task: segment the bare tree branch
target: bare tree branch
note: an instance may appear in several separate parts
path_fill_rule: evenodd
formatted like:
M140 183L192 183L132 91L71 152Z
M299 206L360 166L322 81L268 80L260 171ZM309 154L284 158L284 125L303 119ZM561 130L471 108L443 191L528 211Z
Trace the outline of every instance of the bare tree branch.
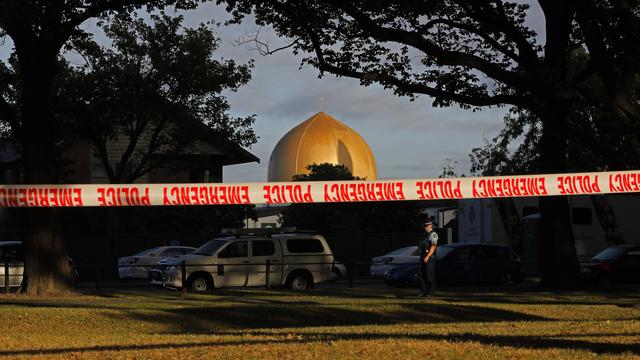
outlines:
M242 37L234 41L235 46L249 45L247 48L248 50L257 51L259 54L264 56L273 54L279 51L287 49L299 44L297 39L293 41L288 44L274 49L270 49L268 41L262 40L260 38L260 29L257 30L251 33L247 33Z
M453 21L448 19L438 18L429 21L426 26L429 27L434 26L440 24L446 25L451 28L455 28L463 30L469 33L474 34L480 37L493 47L495 49L501 52L513 60L518 61L521 59L519 55L515 53L512 49L505 45L499 42L490 36L485 32L480 31L477 27Z

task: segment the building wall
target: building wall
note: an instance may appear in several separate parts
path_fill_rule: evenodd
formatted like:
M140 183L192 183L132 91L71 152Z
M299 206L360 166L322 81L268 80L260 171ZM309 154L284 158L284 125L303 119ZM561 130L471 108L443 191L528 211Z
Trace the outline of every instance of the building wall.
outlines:
M621 237L621 241L625 243L636 244L640 244L640 231L638 221L638 214L640 214L640 196L631 194L626 195L614 195L606 196L612 208L612 215L615 217L617 229Z

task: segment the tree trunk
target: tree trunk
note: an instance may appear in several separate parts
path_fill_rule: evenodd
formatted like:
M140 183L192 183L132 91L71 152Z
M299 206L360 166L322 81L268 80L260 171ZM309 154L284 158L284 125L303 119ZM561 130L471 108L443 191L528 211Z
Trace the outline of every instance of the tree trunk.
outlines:
M51 89L56 68L55 64L58 51L51 48L51 44L41 44L37 41L24 41L15 43L23 84L21 100L22 109L22 125L19 135L22 146L22 156L24 172L24 183L29 184L45 184L57 182L55 170L57 130L50 112ZM64 240L61 233L58 210L51 208L25 208L26 226L23 231L25 250L25 269L27 276L26 293L36 295L44 295L69 291L71 283L71 270L68 262Z
M542 173L565 173L567 169L569 110L570 112L570 90L571 86L568 82L567 64L571 30L576 8L579 3L575 0L549 1L540 2L545 18L546 37L543 76L538 92L542 96L536 110L542 122L540 169ZM568 198L564 196L540 197L539 204L541 213L542 253L542 285L557 288L574 287L579 271L572 228L570 218Z
M541 213L542 255L542 285L555 288L565 288L575 286L579 271L575 246L575 242L572 230L568 197L564 196L552 196L550 197L540 197L539 204ZM542 173L563 173L567 171L568 107L560 101L552 101L546 105L541 117L543 126L540 167Z

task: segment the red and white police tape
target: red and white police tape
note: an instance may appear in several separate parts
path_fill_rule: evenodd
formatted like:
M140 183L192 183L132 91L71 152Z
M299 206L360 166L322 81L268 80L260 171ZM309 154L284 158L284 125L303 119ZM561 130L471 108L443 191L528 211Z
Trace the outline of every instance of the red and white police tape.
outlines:
M314 203L413 200L458 199L597 194L624 193L640 192L640 171L603 172L536 175L432 179L353 181L242 183L154 184L126 184L14 185L0 185L0 207L19 207L144 206L261 204Z

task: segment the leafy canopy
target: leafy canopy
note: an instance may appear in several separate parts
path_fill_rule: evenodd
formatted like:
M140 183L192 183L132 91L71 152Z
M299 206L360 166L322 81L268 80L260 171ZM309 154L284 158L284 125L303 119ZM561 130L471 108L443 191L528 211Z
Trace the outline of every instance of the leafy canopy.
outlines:
M288 207L280 219L284 226L295 226L300 228L313 229L324 233L353 232L364 231L371 232L392 233L415 232L420 230L420 224L424 217L422 211L426 205L422 202L414 201L412 202L401 201L397 202L373 202L318 204L293 204ZM293 175L293 181L329 181L352 180L364 180L354 176L349 168L340 164L323 163L306 166L310 173L302 174Z

